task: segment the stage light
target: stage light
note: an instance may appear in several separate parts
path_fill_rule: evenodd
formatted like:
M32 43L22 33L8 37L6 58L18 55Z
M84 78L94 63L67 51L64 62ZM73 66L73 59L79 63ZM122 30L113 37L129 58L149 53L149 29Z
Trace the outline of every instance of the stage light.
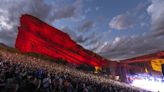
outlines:
M143 74L137 74L139 75L131 76L127 76L131 78L129 79L132 79L130 84L136 87L142 88L148 90L155 92L164 92L164 81L162 77L155 77L148 75L143 75L145 74L141 75Z

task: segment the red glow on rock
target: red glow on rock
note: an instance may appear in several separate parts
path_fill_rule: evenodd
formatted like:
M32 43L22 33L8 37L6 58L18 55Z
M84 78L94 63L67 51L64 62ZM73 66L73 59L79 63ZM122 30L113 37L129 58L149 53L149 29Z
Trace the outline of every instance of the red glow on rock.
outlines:
M21 26L17 29L19 30L18 35L16 41L15 47L21 51L24 52L32 52L47 55L53 58L61 58L71 63L82 64L86 64L94 66L98 66L101 67L108 64L107 60L102 58L102 57L90 51L83 48L74 41L65 33L51 26L32 16L27 14L22 16L20 22Z

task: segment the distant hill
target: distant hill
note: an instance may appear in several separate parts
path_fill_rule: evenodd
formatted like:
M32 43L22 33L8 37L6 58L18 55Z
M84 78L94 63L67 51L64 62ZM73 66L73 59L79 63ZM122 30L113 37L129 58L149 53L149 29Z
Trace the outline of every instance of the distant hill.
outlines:
M6 47L8 46L2 43L0 43L0 47Z

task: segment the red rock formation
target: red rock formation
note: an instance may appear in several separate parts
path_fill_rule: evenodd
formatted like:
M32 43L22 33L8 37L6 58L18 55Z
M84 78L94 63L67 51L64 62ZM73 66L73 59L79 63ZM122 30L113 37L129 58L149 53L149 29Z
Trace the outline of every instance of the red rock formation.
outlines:
M27 14L22 16L20 21L21 25L18 29L19 29L18 35L16 41L15 47L21 51L24 52L32 52L47 55L53 58L61 58L68 61L69 62L79 64L86 64L94 66L98 66L101 67L108 64L106 59L104 59L100 56L90 51L85 49L79 45L74 41L65 33L51 26L32 16Z

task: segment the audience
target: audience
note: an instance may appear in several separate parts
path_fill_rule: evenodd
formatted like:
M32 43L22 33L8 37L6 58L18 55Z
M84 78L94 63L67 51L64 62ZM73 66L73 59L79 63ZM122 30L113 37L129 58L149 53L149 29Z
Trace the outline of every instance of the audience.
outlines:
M105 78L101 76L97 76L90 73L85 73L64 65L62 65L39 59L32 57L28 57L24 55L0 51L0 92L149 92L129 85Z

